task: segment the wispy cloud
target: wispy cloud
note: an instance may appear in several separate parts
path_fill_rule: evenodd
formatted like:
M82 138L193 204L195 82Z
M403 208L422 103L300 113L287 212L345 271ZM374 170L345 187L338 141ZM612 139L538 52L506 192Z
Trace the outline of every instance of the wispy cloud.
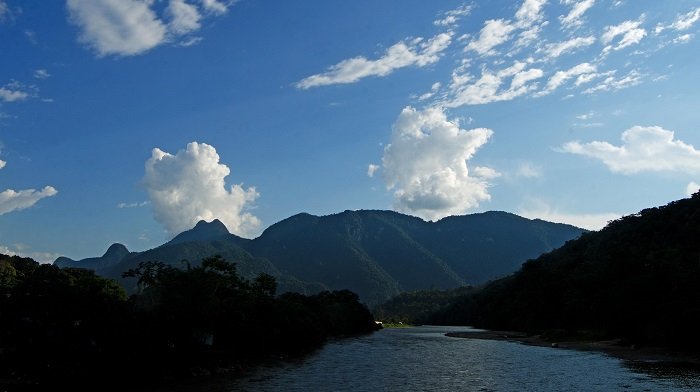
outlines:
M567 15L563 15L559 17L562 28L566 29L570 29L580 27L583 23L582 19L585 12L594 6L596 0L584 0L580 1L570 0L562 0L562 3L566 5L571 5L572 7L570 11Z
M211 0L202 0L202 3L205 9L209 12L221 15L227 12L229 7L235 2L231 0L227 1Z
M437 26L447 27L451 27L457 24L460 19L470 14L473 6L469 4L465 4L455 9L446 12L438 19L434 20L433 24Z
M577 65L565 71L557 71L548 81L545 89L535 94L537 96L543 96L551 93L571 79L584 77L580 80L588 81L593 79L597 74L597 67L594 65L586 62Z
M169 26L170 30L176 34L186 34L198 30L201 26L200 22L202 18L196 6L186 3L185 0L171 0L167 10L170 21Z
M8 16L10 11L9 12L9 7L6 5L8 4L1 0L0 1L0 23L4 22L5 20Z
M137 208L146 206L150 204L150 202L148 201L143 201L141 202L135 202L129 203L121 202L117 204L117 208L123 209L124 208Z
M543 76L543 70L536 68L526 69L527 64L523 62L515 62L513 66L494 72L483 68L481 77L477 80L468 75L454 75L452 82L449 87L449 97L442 104L447 107L458 107L464 105L472 105L511 100L534 90L538 86L533 82ZM510 86L505 89L500 88L510 78Z
M47 186L40 190L30 189L17 191L9 189L0 192L0 215L28 208L33 206L40 200L44 198L53 196L58 193L56 189L51 186Z
M368 166L367 173L368 177L372 178L375 174L381 167L381 166L374 164L369 164Z
M0 88L0 99L4 102L12 102L21 101L26 99L30 97L30 94L26 91L21 83L13 81Z
M567 53L575 52L579 49L587 47L595 43L596 39L592 36L585 37L578 37L570 39L565 41L554 43L546 44L543 50L549 58L555 58Z
M609 26L605 28L601 38L603 44L607 45L604 49L604 54L612 50L616 51L638 43L648 34L645 29L641 27L643 21L643 17L635 21L631 20L625 21L617 25ZM611 43L618 37L620 38L615 45Z
M517 26L521 28L526 28L540 21L545 17L542 13L542 9L549 0L524 0L515 15Z
M300 89L307 89L326 85L354 83L361 79L372 76L385 76L399 69L411 66L423 67L437 62L446 48L450 45L453 33L441 33L429 39L417 38L407 42L403 41L397 43L388 48L384 55L376 60L370 60L364 57L360 56L344 60L330 67L327 72L310 76L297 83L296 87Z
M34 71L34 77L37 79L46 79L50 77L51 75L47 70L43 69L38 69Z
M533 179L542 178L544 175L542 167L536 165L530 162L521 162L517 167L514 172L514 176L529 179Z
M587 89L582 92L585 94L591 94L606 91L614 91L634 86L642 83L644 75L637 70L631 70L630 72L620 78L616 78L613 74L617 73L613 71L611 75L607 76L602 82L595 86Z
M496 54L494 48L508 41L511 37L511 33L515 30L515 26L508 21L503 19L498 19L494 20L489 20L484 23L484 26L481 30L478 38L471 41L465 48L466 51L474 51L483 56Z
M432 98L439 90L441 86L441 82L435 82L431 87L430 91L419 96L417 100L423 101Z
M699 7L685 14L679 16L669 27L675 30L680 31L684 31L690 29L694 24L700 20L700 7Z
M635 126L623 132L621 136L622 145L616 146L604 141L595 141L588 143L583 143L576 141L568 142L561 147L561 151L568 153L591 157L599 160L605 164L611 172L625 174L634 174L642 172L681 172L696 175L700 174L700 152L691 145L675 139L674 132L657 126L644 127L640 126Z

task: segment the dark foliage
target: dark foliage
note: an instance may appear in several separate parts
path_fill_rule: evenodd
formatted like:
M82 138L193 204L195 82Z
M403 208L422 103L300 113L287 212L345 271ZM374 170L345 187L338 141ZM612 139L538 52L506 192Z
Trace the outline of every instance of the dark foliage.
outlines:
M251 281L239 277L235 265L217 257L205 259L198 266L180 269L158 262L145 262L125 273L125 278L135 280L139 291L127 299L125 292L115 281L98 277L93 271L41 265L30 259L0 255L0 386L52 385L86 386L99 381L99 386L133 386L143 382L157 382L195 373L206 373L219 368L235 368L274 356L298 354L317 347L330 337L367 333L377 329L373 317L355 294L348 291L326 292L312 296L289 293L276 298L277 283L273 275L261 274Z
M449 290L428 290L403 293L378 306L373 309L373 313L378 320L387 323L396 324L401 323L405 324L418 325L427 324L434 314L443 310L451 305L454 300L470 293L474 290L471 286L465 286L460 288Z
M676 201L662 207L646 209L638 213L614 221L601 231L588 233L556 250L524 264L517 274L492 283L472 294L460 297L447 309L434 314L430 321L436 323L464 324L493 329L519 330L535 333L551 331L570 336L584 334L588 336L622 338L638 344L657 344L695 350L700 350L700 272L700 192L690 198Z

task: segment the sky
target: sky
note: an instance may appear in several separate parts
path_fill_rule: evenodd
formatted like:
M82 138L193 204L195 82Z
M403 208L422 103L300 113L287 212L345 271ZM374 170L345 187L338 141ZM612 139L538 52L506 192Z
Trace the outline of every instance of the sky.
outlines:
M136 252L155 247L201 220L221 219L232 233L252 239L273 223L303 211L320 216L356 209L389 209L431 220L494 209L596 230L619 217L688 196L700 188L700 44L700 0L611 0L373 1L149 0L0 0L0 253L24 255L46 263L61 255L77 259L100 255L115 241Z

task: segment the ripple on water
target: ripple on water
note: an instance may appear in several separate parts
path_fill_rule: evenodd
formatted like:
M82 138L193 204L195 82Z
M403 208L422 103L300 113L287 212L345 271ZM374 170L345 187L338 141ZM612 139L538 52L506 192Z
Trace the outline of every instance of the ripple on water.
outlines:
M417 327L404 329L386 329L371 335L329 343L322 349L307 357L295 362L260 368L241 378L225 381L221 389L233 391L509 391L700 391L700 372L696 369L685 369L680 367L630 363L598 353L530 346L509 342L444 337L445 332L469 329L465 327Z

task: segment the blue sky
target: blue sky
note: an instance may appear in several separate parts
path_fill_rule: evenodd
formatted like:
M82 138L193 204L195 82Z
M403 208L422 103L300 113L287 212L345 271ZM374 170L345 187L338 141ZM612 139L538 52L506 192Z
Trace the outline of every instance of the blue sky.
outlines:
M499 210L596 229L611 219L687 196L700 187L699 62L700 1L605 0L383 1L319 1L285 2L205 0L0 0L0 251L50 261L60 254L76 259L101 254L112 242L123 242L131 251L152 248L202 219L220 218L232 232L253 238L271 224L301 211L321 215L352 209L391 209L433 220L450 215Z

